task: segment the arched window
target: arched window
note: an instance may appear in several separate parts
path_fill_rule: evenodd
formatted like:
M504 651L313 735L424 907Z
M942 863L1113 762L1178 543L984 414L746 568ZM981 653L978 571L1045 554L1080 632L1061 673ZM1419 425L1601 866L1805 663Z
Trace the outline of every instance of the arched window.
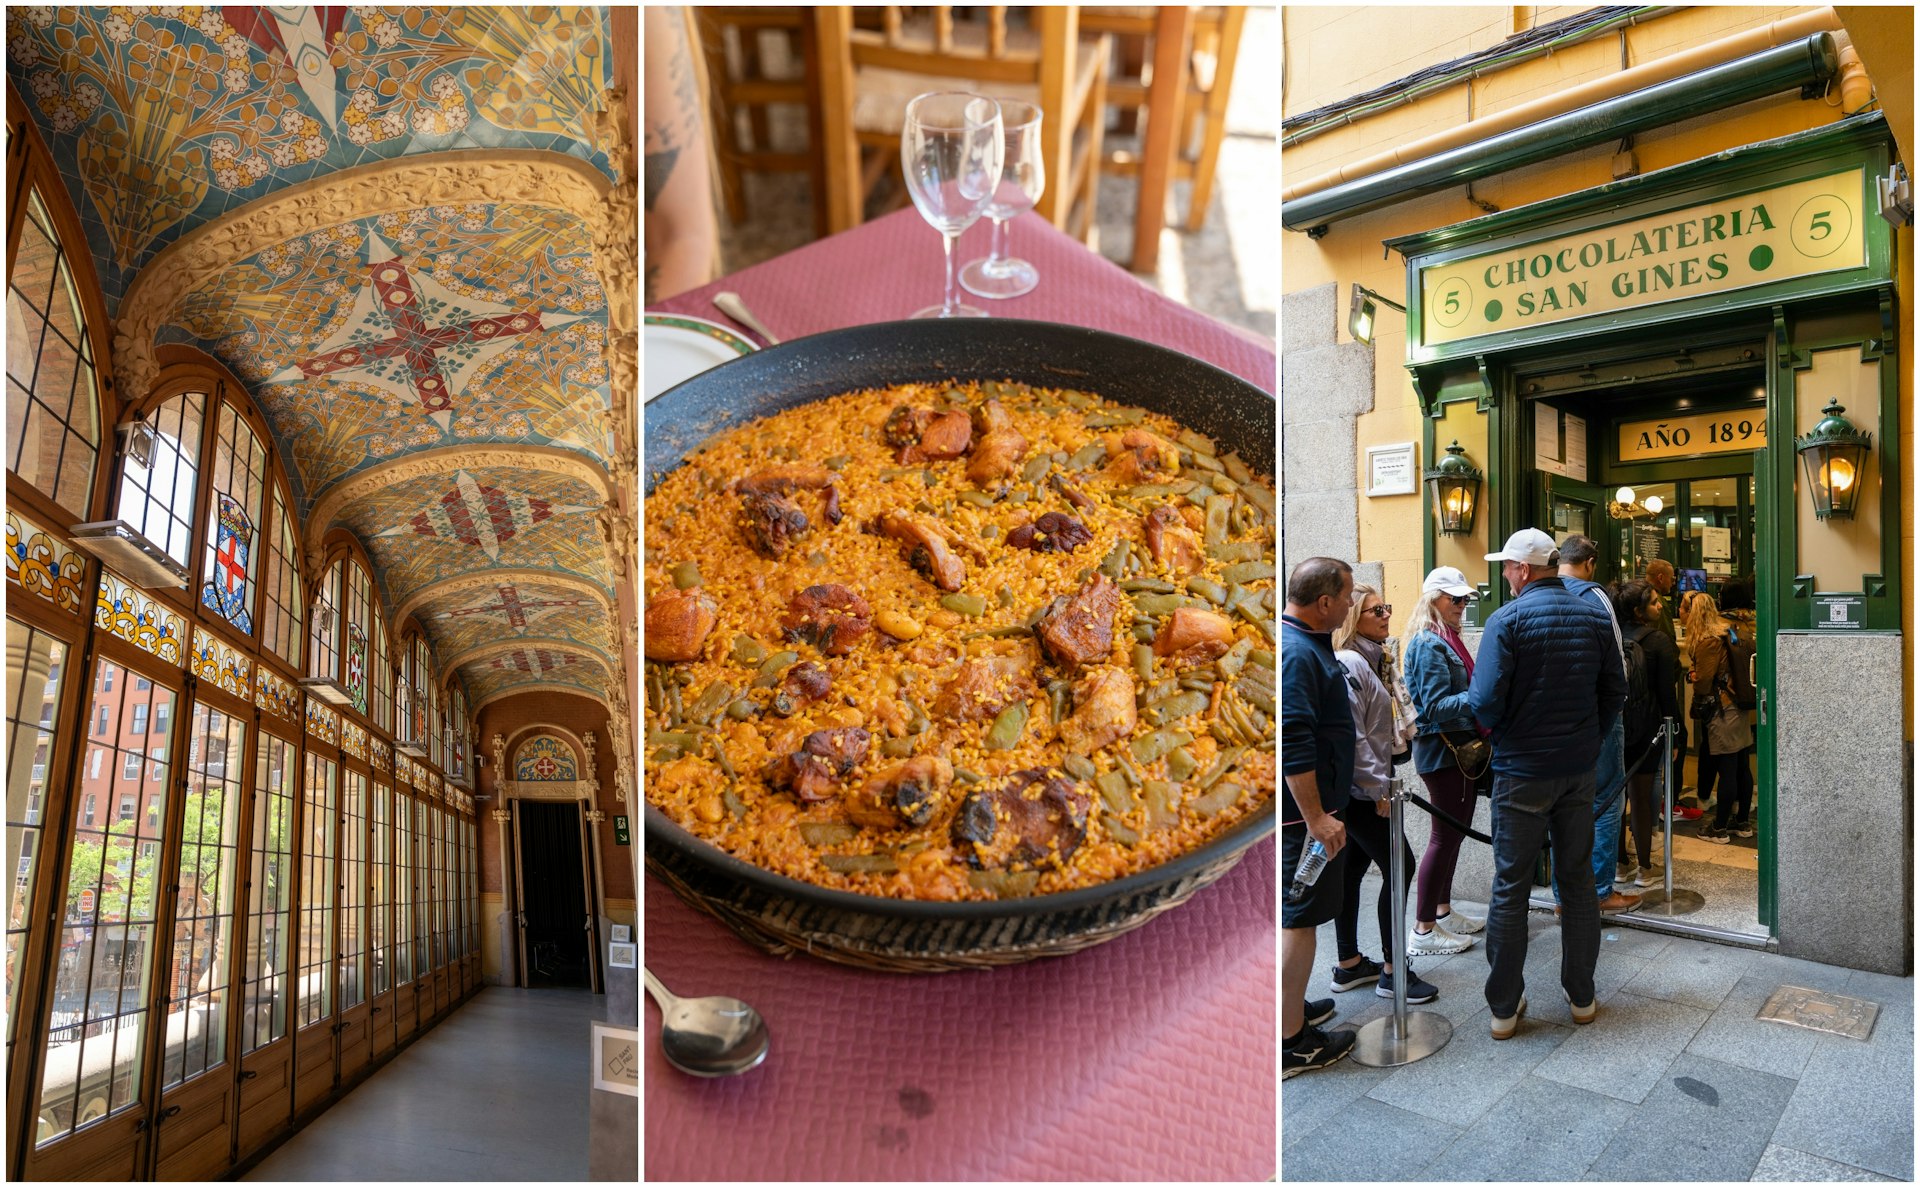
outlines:
M148 431L144 447L129 446L123 466L115 516L160 549L183 575L188 571L193 535L197 485L207 392L186 390L167 399L142 421Z
M467 776L467 752L466 701L464 691L457 686L451 693L450 731L449 735L450 743L448 771L450 778L459 781L464 781Z
M389 647L383 615L376 599L372 609L372 628L370 634L370 672L372 716L377 727L390 732L393 727L393 674L389 657Z
M214 440L213 463L209 473L212 489L212 530L207 533L206 559L199 601L246 634L253 634L253 612L260 556L257 527L265 482L265 452L235 405L220 404Z
M336 679L339 651L342 563L337 560L326 568L318 584L313 602L310 628L309 665L308 672L311 677Z
M297 550L291 521L283 496L276 492L267 531L264 535L266 557L263 569L263 590L260 640L265 647L298 670L302 659L303 594L296 564Z
M100 439L99 390L88 323L65 245L37 188L28 187L25 212L10 269L7 299L7 427L10 470L78 519L87 519Z
M346 576L345 637L344 669L340 678L354 709L362 713L368 712L368 678L370 611L371 607L370 580L366 570L352 558L343 561Z

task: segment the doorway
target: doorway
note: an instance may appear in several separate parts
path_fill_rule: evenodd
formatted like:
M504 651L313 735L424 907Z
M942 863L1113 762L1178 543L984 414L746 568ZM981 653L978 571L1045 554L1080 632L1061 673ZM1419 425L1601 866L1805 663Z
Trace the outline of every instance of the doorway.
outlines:
M517 818L516 841L520 895L520 941L524 985L532 988L557 987L592 989L593 981L589 884L584 864L580 807L577 802L547 802L518 799L513 802Z
M1770 621L1758 617L1771 593L1772 536L1764 516L1766 465L1764 385L1757 375L1737 374L1677 383L1637 383L1557 399L1526 422L1565 434L1569 421L1584 444L1577 459L1536 440L1533 514L1556 541L1578 532L1594 541L1601 559L1596 579L1611 587L1645 575L1656 559L1673 567L1674 584L1663 598L1673 623L1682 669L1676 695L1682 714L1671 780L1675 807L1671 840L1673 887L1698 893L1705 902L1689 914L1660 917L1661 922L1757 944L1771 935L1774 921L1771 864L1774 801L1765 749L1772 741L1764 720L1752 721L1755 743L1736 759L1701 764L1704 720L1690 715L1690 641L1683 604L1692 590L1708 594L1744 639L1759 648L1754 673L1768 670L1772 644ZM1660 806L1664 789L1656 782L1650 880L1642 877L1649 855L1622 867L1615 886L1633 893L1663 887L1668 838ZM1713 827L1722 798L1728 802L1730 827L1723 838ZM1738 819L1741 785L1751 790L1744 829ZM1617 918L1631 925L1631 911Z

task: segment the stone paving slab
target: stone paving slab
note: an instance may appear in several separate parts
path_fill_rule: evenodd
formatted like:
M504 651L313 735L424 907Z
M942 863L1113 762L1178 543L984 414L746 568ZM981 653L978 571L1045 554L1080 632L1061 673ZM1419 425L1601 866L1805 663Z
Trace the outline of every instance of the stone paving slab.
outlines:
M1281 1131L1283 1151L1331 1126L1336 1125L1345 1109L1390 1075L1394 1070L1369 1068L1346 1058L1324 1069L1299 1075L1282 1083Z
M1419 1179L1434 1181L1577 1181L1635 1109L1630 1103L1535 1076L1526 1076L1419 1174Z
M1892 1178L1855 1167L1770 1143L1750 1179L1755 1182L1892 1182Z
M1622 1125L1609 1145L1587 1170L1585 1178L1594 1181L1718 1181L1747 1179L1756 1167L1776 1123L1796 1087L1793 1080L1683 1053L1672 1061L1631 1118Z
M1822 1037L1816 1031L1756 1018L1762 1006L1783 982L1777 972L1764 975L1749 973L1736 984L1686 1048L1689 1053L1712 1058L1757 1071L1798 1079ZM1807 985L1787 977L1786 984Z
M1641 998L1620 990L1603 1007L1595 1024L1581 1027L1534 1071L1537 1075L1639 1104L1654 1087L1676 1055L1687 1046L1709 1015L1700 1008L1655 999Z
M1524 1029L1508 1041L1495 1041L1489 1032L1490 1010L1483 1004L1467 1021L1456 1025L1451 1039L1440 1054L1397 1069L1380 1084L1367 1091L1369 1097L1464 1128L1470 1127L1569 1036L1571 1029L1542 1025Z
M1889 1009L1894 1003L1883 1001L1883 1014L1868 1042L1830 1036L1821 1037L1773 1134L1773 1141L1785 1147L1845 1163L1904 1180L1913 1179L1913 1129L1914 1109L1912 1008L1910 989L1903 1011Z
M1286 1182L1308 1181L1401 1180L1417 1178L1434 1151L1445 1148L1460 1134L1460 1128L1363 1096L1339 1112L1338 1116L1282 1149L1280 1179Z
M1657 956L1625 987L1626 991L1641 997L1659 999L1714 1010L1753 963L1759 951L1718 945L1704 944L1677 947L1670 945Z

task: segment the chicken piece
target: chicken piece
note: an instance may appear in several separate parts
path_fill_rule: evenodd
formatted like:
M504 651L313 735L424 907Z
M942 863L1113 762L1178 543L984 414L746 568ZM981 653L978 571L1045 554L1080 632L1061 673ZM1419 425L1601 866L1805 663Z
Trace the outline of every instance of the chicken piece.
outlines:
M842 584L813 585L790 597L786 614L781 621L783 638L788 642L804 642L816 646L824 654L830 656L846 655L871 629L871 609L868 603L856 593Z
M1073 690L1075 710L1059 727L1060 739L1071 751L1088 754L1131 734L1137 724L1136 688L1130 675L1124 668L1106 667L1091 671Z
M970 421L966 413L955 410L933 415L922 431L917 442L900 448L896 457L902 464L952 459L965 454L972 441L972 431Z
M1177 475L1179 471L1178 447L1149 431L1133 428L1119 434L1108 434L1105 439L1109 456L1107 473L1114 481L1128 486L1154 482Z
M768 706L773 713L782 718L790 716L806 704L824 698L831 689L831 677L825 670L810 661L803 661L789 668Z
M921 755L907 760L891 770L868 780L861 788L847 792L842 799L850 820L859 825L877 829L923 826L930 822L940 810L953 783L953 768L946 758L935 755Z
M1033 521L1016 527L1009 532L1005 542L1011 547L1024 548L1037 552L1072 552L1075 548L1093 541L1092 533L1076 519L1058 512L1046 512Z
M661 594L647 606L644 617L646 658L665 662L681 662L697 659L704 643L717 621L717 602L698 587Z
M1013 429L1013 420L997 399L990 399L983 404L975 408L971 415L971 424L974 432L983 437L991 433Z
M749 492L742 495L742 528L746 539L761 556L777 560L784 556L793 542L808 531L810 523L804 512L783 494Z
M892 410L882 428L882 437L887 444L899 448L917 445L933 415L930 410L913 408L906 405L899 405Z
M1002 429L984 435L974 450L966 471L967 478L978 486L986 487L1011 475L1017 471L1029 448L1029 441L1015 429Z
M966 572L964 563L948 548L949 536L930 520L917 514L895 510L881 516L878 525L882 534L900 541L907 546L908 563L942 590L957 591L964 584Z
M1183 607L1173 611L1169 624L1157 634L1153 647L1154 653L1177 664L1199 663L1215 659L1230 650L1233 640L1232 622L1224 615L1214 611Z
M804 802L817 802L832 799L843 781L867 757L871 735L861 727L840 727L830 730L814 731L806 736L799 749L775 761L768 774L769 785L776 791L791 792Z
M1077 509L1085 510L1094 507L1093 500L1066 481L1057 472L1049 476L1049 484Z
M934 717L944 720L974 721L990 718L1010 704L1028 699L1036 690L1029 662L1021 657L1000 655L970 660L962 664L955 676L935 699L930 710Z
M1188 527L1196 532L1204 532L1205 527L1206 513L1203 507L1188 503L1183 503L1179 509L1179 513Z
M1090 664L1110 655L1113 639L1113 619L1121 604L1120 590L1105 575L1097 574L1075 595L1056 597L1035 625L1035 633L1049 658L1062 665Z
M1175 574L1183 576L1199 572L1205 565L1204 547L1201 539L1174 508L1162 505L1146 515L1144 524L1146 545L1153 558Z
M818 490L832 488L837 479L835 473L817 465L768 466L734 483L734 490L739 494L786 495L797 489Z
M950 827L951 842L974 868L1022 868L1044 866L1063 868L1084 839L1092 797L1085 786L1055 771L1043 768L1022 771L973 784L962 801Z

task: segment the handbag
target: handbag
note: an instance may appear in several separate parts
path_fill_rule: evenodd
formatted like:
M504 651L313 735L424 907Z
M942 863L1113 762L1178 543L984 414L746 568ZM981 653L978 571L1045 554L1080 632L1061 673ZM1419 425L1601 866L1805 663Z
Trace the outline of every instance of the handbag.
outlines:
M1467 779L1478 782L1489 770L1492 756L1492 747L1488 741L1472 731L1441 731L1440 738L1452 755L1458 768Z
M1723 667L1713 691L1713 711L1706 724L1707 741L1714 755L1733 755L1754 744L1754 739L1746 711L1738 706L1731 694L1730 681Z

